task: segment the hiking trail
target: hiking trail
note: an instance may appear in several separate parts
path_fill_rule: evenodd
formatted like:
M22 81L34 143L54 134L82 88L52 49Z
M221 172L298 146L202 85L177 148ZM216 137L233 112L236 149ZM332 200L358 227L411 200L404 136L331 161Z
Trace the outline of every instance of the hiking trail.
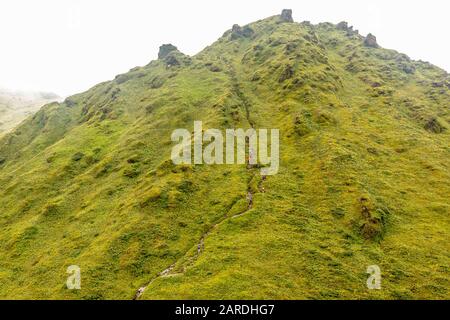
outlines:
M248 158L247 161L246 159L247 169L253 172L252 177L248 180L246 194L247 205L245 209L240 212L236 213L231 216L228 215L229 211L218 221L209 228L206 232L202 234L198 242L188 250L178 259L172 264L158 274L143 286L138 289L135 294L133 300L139 299L142 295L157 279L174 276L181 275L191 266L195 263L205 248L205 240L212 231L222 224L229 220L237 218L242 216L252 208L254 203L253 200L254 193L250 187L250 183L253 177L258 173L255 166L251 165ZM235 71L231 64L227 61L226 63L229 68L229 74L231 82L231 85L235 94L239 97L246 113L246 118L251 127L254 128L254 124L250 117L250 103L241 90L237 76ZM183 271L176 273L173 272L176 266L185 259L188 260L181 267ZM258 193L262 193L265 192L264 188L261 184L267 179L264 175L258 185ZM192 248L196 248L195 253L192 257L188 258L188 254L194 249Z

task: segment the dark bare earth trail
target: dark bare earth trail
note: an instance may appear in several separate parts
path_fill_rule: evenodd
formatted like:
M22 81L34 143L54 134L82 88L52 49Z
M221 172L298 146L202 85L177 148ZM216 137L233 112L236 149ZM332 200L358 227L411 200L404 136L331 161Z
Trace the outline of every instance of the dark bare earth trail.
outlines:
M167 268L160 272L146 284L138 289L134 295L133 300L138 300L143 294L157 279L171 276L182 275L188 267L193 265L205 248L204 242L210 233L219 226L228 220L237 218L242 216L250 210L253 206L253 200L254 194L251 190L249 181L247 185L246 196L247 204L246 209L229 217L227 212L220 220L211 226L209 230L204 233L200 238L200 240L183 255ZM245 110L246 115L246 119L250 126L254 129L254 124L250 117L250 103L241 90L234 68L228 61L227 63L229 70L229 74L232 84L233 90L240 100ZM195 255L188 260L188 264L182 267L183 272L175 273L173 272L178 263L184 259L195 246L196 248ZM263 175L263 179L258 183L258 192L265 192L262 183L267 178ZM247 169L254 171L253 176L258 173L254 166L249 163L249 159L247 157ZM246 142L248 145L248 138Z

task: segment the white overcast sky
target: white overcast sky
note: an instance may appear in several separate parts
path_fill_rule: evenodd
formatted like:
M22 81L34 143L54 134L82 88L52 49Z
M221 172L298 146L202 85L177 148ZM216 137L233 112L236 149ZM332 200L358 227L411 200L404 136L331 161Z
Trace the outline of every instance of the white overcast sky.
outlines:
M64 96L83 91L99 82L111 79L117 74L125 72L136 65L144 65L156 58L159 45L163 43L173 43L186 54L195 54L214 41L235 23L246 24L281 12L282 8L292 8L295 21L309 20L313 23L347 21L364 35L370 32L376 35L381 45L407 54L414 59L422 59L450 71L450 47L448 34L450 30L450 0L428 0L424 1L406 0L254 0L173 0L167 1L121 0L0 0L0 87L15 89L52 91Z

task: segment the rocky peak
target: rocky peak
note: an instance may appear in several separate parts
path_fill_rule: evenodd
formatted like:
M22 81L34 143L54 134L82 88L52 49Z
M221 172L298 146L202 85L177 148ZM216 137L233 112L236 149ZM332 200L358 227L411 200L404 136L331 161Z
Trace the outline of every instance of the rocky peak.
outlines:
M283 9L281 15L281 21L286 22L294 22L293 18L292 17L292 10L290 9Z
M368 47L378 48L379 47L377 43L376 37L370 33L369 33L364 40L364 45Z
M158 59L164 59L169 53L173 51L177 51L178 50L177 47L171 44L164 44L160 46L158 55Z

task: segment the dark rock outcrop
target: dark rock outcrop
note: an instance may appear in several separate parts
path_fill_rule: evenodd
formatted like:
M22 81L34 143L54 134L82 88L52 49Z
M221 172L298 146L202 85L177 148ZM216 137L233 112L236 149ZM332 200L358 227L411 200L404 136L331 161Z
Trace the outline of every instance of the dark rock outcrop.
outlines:
M364 45L368 47L377 48L380 46L377 43L376 37L370 33L369 33L364 40Z
M428 131L434 133L441 133L445 131L445 127L441 124L437 118L433 117L432 117L425 123L424 128Z
M160 46L158 55L158 59L164 59L169 53L173 51L177 51L178 50L177 47L171 44L164 44Z
M292 17L292 10L290 9L283 9L280 17L282 22L294 22L293 18Z
M347 31L348 29L348 23L344 21L340 22L336 25L336 26L338 30L342 30Z
M450 89L450 79L446 79L446 80L439 81L435 81L431 83L431 86L434 88L445 88Z
M415 67L413 63L409 57L407 55L403 54L398 54L396 58L395 59L397 66L403 71L408 74L411 74L415 72Z
M167 56L164 60L165 61L167 66L176 66L180 65L180 61L177 58L177 57L173 55L171 55Z
M241 34L242 30L242 29L238 24L234 24L232 27L232 33L237 34Z
M237 24L234 24L231 31L231 38L232 40L243 37L249 38L253 36L254 32L252 28L248 26L241 27Z
M191 61L190 57L184 54L177 49L178 48L171 44L164 44L160 47L158 55L158 59L164 61L167 67L170 67L183 65L187 65L191 63Z
M362 222L360 226L362 235L365 239L369 239L373 240L378 239L382 237L385 230L385 225L386 219L390 213L388 208L384 208L378 205L374 200L367 196L362 196L360 199L360 207L362 218Z
M359 31L353 29L353 26L349 26L347 22L345 21L340 21L336 26L337 29L342 31L346 31L346 34L348 37L359 36Z
M285 80L289 79L293 77L295 72L294 73L294 68L290 65L286 65L283 70L280 76L279 81L280 83L285 81Z

